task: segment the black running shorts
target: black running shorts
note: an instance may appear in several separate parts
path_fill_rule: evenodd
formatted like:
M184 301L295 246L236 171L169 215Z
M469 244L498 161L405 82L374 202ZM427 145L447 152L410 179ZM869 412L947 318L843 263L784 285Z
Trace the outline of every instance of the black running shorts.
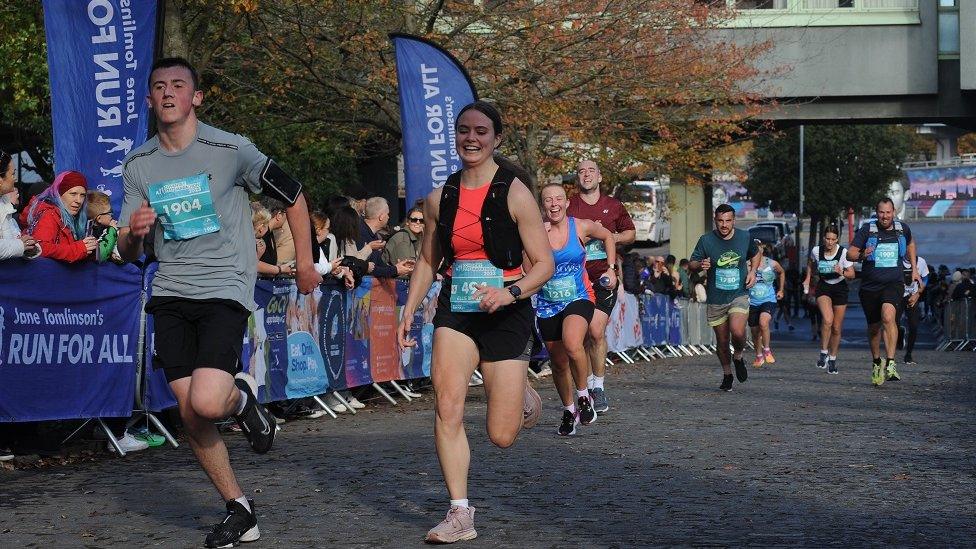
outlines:
M830 298L833 306L842 306L848 304L849 287L846 281L834 284L830 284L823 282L817 284L815 295L818 299L822 296L826 296Z
M776 303L769 302L758 305L750 305L748 320L748 327L755 327L759 326L760 316L762 313L766 313L774 318L776 311Z
M484 312L455 312L451 310L450 300L451 282L450 278L445 278L438 298L437 309L433 321L435 329L443 327L452 329L465 335L474 341L479 351L480 360L490 362L506 360L517 360L530 361L534 335L534 311L529 299L521 299L491 314Z
M609 317L611 314L617 299L617 288L608 289L596 282L593 286L595 297L595 309L603 312Z
M900 281L895 281L885 285L881 290L868 290L860 289L859 294L860 303L865 314L868 324L876 324L882 322L882 307L884 303L888 303L895 307L897 311L900 307L904 290L904 284Z
M561 341L562 337L562 327L564 319L572 314L583 318L587 324L591 321L595 308L593 303L587 299L580 299L570 303L560 312L554 316L547 318L537 318L537 323L542 340L548 342Z
M163 296L150 298L146 306L146 312L154 316L154 367L163 369L169 382L191 376L194 369L202 367L213 368L225 371L233 376L240 371L242 346L250 312L236 301L220 299L196 300Z

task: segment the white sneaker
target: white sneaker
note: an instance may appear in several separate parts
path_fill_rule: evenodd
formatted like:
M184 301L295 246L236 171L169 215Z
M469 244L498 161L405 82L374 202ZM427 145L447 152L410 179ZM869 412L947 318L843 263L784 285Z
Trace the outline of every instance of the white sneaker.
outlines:
M316 409L309 413L307 417L311 419L317 419L322 417L326 415L327 414L324 410L320 409Z
M340 402L335 396L334 394L330 393L324 396L325 403L331 408L333 412L338 413L347 413L347 409L345 405Z
M362 409L366 407L363 403L359 401L356 397L353 396L347 399L347 401L352 408L357 409Z
M150 446L146 442L138 439L126 431L123 437L118 440L119 445L122 449L126 453L144 450ZM107 441L107 446L110 452L116 452L115 448L110 441Z
M0 462L9 461L14 459L15 455L11 452L8 450L0 450Z

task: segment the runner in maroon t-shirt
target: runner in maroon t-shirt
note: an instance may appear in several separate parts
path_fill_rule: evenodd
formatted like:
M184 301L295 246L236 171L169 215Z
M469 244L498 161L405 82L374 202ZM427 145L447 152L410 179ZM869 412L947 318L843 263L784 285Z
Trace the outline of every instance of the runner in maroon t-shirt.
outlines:
M589 326L589 336L586 342L591 372L588 383L595 409L598 413L606 412L610 406L604 390L605 362L607 353L606 330L610 315L616 301L616 286L609 289L603 287L598 278L608 269L607 256L602 241L592 241L586 246L587 254L586 270L595 290L596 308ZM621 202L614 198L602 195L600 187L602 176L596 162L585 160L579 164L577 184L579 193L570 200L567 215L578 218L597 221L613 233L618 246L633 243L636 235L634 223Z

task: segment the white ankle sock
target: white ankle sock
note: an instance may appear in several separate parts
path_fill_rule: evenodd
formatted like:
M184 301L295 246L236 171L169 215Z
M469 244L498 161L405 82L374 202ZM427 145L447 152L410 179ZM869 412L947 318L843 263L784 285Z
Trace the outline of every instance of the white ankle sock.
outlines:
M594 387L594 382L595 376L591 374L587 376L587 385L588 389L593 389Z
M468 508L469 506L469 500L467 499L458 499L456 500L452 499L451 501L450 499L450 504L453 508L454 506L459 507Z
M246 508L249 513L251 512L251 508L250 505L245 496L240 497L233 500L239 503Z
M835 361L837 357L833 355L829 355L828 358L828 360Z
M240 394L240 398L237 410L234 415L240 415L244 410L247 403L247 395L243 390L238 389Z
M821 349L820 352L823 355L828 355L829 353L830 352L826 349Z
M577 389L576 392L577 399L581 397L584 397L589 398L589 393L588 389Z
M575 415L576 413L576 406L575 404L571 404L567 406L564 406L564 409L569 411L573 414Z
M594 375L593 378L593 383L592 388L595 389L604 389L604 379L606 379L602 376L598 376L600 377Z

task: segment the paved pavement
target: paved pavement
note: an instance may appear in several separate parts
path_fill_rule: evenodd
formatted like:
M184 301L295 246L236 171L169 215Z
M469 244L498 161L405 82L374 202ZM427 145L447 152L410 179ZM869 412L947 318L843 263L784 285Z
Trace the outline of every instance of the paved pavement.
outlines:
M543 421L508 450L495 449L485 440L483 391L472 389L467 420L474 456L470 490L480 536L467 547L624 547L653 545L968 546L976 545L976 432L972 420L976 381L972 355L918 352L919 366L900 366L904 381L871 388L863 349L842 350L839 376L828 376L813 365L816 351L806 343L785 343L774 366L752 371L748 382L725 394L716 390L721 378L714 358L670 359L613 368L608 387L613 409L575 438L555 436L558 407L549 379L539 383L547 411ZM235 467L259 509L263 539L248 547L419 547L422 535L444 514L446 499L433 450L431 397L396 407L375 403L358 416L287 423L273 453L262 457L249 452L241 435L227 435ZM199 546L210 525L221 518L222 505L185 448L151 450L122 458L26 471L0 471L0 547Z

